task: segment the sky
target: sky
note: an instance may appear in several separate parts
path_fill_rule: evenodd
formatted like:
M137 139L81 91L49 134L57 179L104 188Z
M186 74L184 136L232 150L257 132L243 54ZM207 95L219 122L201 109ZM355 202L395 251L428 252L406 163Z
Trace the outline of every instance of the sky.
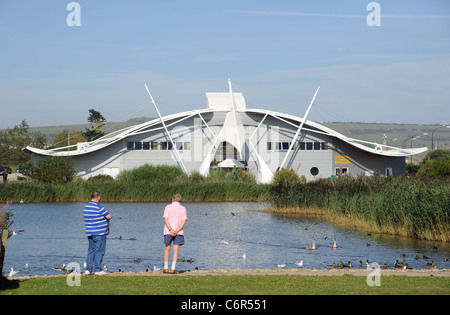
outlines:
M290 0L233 0L223 1L201 0L129 0L78 0L79 10L67 5L72 1L60 0L0 0L0 106L3 118L0 122L0 129L12 127L24 120L32 127L87 123L88 109L95 108L109 121L125 121L134 117L156 117L157 113L150 102L144 84L148 85L162 116L206 107L205 92L228 92L228 77L232 82L234 92L243 92L248 108L261 108L303 117L318 85L321 89L307 119L322 122L337 121L341 122L450 124L450 0L378 0L378 9L373 7L370 0L322 0L312 1Z

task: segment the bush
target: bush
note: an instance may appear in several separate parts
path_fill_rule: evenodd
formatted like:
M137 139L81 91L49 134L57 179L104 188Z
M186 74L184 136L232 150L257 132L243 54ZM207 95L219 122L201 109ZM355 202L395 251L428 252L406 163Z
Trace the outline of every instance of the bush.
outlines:
M440 158L428 159L424 165L422 165L417 173L418 178L419 177L424 177L441 178L445 177L450 176L450 158L448 157L438 157Z
M74 165L73 160L69 157L64 157L50 156L44 158L40 160L35 168L32 173L32 178L45 183L59 183L70 182L74 178L75 174Z
M161 165L157 166L146 164L140 167L127 171L123 171L119 174L118 179L120 181L143 181L162 182L177 182L183 179L187 179L187 176L180 167L175 166Z

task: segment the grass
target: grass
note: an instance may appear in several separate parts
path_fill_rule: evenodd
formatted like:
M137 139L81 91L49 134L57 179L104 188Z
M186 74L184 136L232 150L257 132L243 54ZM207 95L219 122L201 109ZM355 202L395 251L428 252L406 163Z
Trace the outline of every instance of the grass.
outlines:
M223 276L214 275L210 276L125 276L81 277L81 286L68 287L65 276L19 280L12 280L4 281L0 291L0 295L93 295L164 295L168 294L179 295L295 295L322 294L339 295L343 294L394 295L428 295L443 294L448 295L450 291L450 277L440 277L386 276L381 278L381 286L369 287L366 282L366 277L349 275L339 276L256 275L245 275Z

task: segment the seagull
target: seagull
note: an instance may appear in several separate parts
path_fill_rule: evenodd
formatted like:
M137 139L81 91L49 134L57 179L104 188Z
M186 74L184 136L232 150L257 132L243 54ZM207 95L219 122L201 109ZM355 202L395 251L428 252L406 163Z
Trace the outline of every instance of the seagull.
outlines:
M227 241L223 240L217 244L220 244L229 245L229 243Z
M16 275L16 274L20 272L20 270L17 270L17 271L12 268L10 268L10 272L8 273L8 277L12 277Z
M299 260L301 261L296 261L295 264L299 267L303 267L303 260Z
M244 259L246 259L246 255L245 253L242 255L242 259L246 260Z
M87 263L85 260L83 265L84 267L85 270L87 267Z
M25 264L25 269L28 269L29 267L28 263Z
M155 264L153 267L153 272L156 272L161 270L161 268L156 266Z
M277 266L278 268L282 268L286 267L286 264L278 264Z
M104 264L103 269L106 273L108 271L108 267L105 265Z

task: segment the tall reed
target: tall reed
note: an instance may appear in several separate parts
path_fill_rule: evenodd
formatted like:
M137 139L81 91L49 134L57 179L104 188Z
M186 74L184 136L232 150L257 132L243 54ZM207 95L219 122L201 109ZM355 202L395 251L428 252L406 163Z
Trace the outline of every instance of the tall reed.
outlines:
M362 220L383 232L401 234L416 238L445 241L450 241L450 179L409 179L405 177L391 177L387 178L375 177L359 177L357 178L331 179L323 179L303 184L298 183L288 186L277 185L271 187L270 200L276 208L292 207L325 209L328 214L349 217L355 220Z

